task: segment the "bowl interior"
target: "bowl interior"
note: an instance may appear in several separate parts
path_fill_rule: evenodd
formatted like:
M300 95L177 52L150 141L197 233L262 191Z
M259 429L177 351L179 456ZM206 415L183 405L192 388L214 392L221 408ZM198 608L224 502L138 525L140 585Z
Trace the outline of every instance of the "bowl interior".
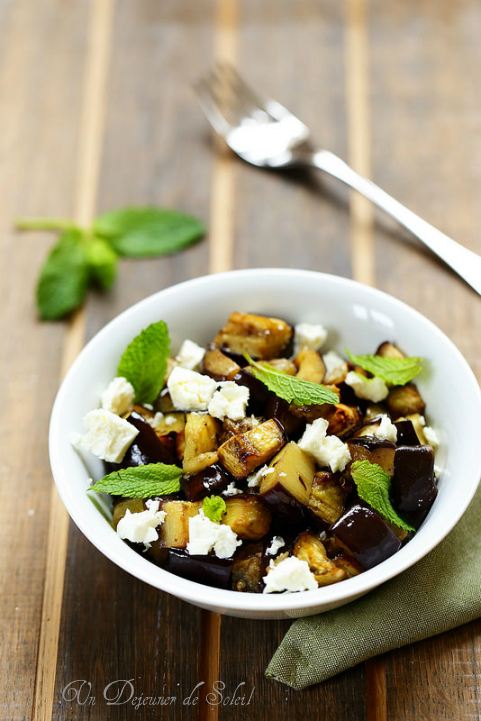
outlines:
M113 561L132 574L156 587L203 607L230 614L262 618L306 615L330 609L352 600L412 565L436 545L458 521L475 492L481 473L481 394L475 378L467 363L448 338L426 318L391 296L346 279L314 272L276 269L255 269L203 277L167 289L145 299L116 318L97 334L74 362L59 391L52 414L50 429L50 452L53 474L61 496L73 520L94 545ZM260 595L213 589L175 576L159 568L132 550L121 540L94 506L86 493L90 478L102 476L102 464L92 457L83 458L71 447L70 434L83 431L82 419L88 411L98 406L100 394L115 375L120 356L131 339L150 323L163 319L168 324L174 353L186 337L202 345L212 339L234 309L276 316L294 324L300 322L321 323L330 331L324 348L343 352L345 347L356 353L372 353L382 341L389 340L398 344L406 353L424 357L424 369L416 381L427 404L426 414L429 423L438 431L441 442L435 461L442 469L438 496L425 522L414 538L393 557L359 576L332 586L298 594ZM466 422L468 401L470 423Z

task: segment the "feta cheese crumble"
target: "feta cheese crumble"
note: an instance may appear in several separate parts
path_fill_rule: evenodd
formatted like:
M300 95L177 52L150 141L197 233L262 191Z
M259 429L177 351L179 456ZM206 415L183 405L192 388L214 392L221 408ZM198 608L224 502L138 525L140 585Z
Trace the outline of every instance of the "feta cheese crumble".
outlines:
M176 363L181 367L190 370L197 370L201 363L205 354L205 349L194 342L188 339L183 342L179 351L175 359Z
M272 560L269 565L269 571L264 578L265 586L263 593L283 592L287 593L318 589L317 581L310 570L307 562L292 556L283 560L275 566Z
M167 382L167 386L174 406L177 410L190 411L206 411L218 385L216 381L209 377L188 369L183 368L176 366L172 371Z
M439 436L435 430L431 427L425 425L423 430L427 443L435 449L439 446L440 442Z
M377 403L387 397L389 390L386 384L382 379L377 377L369 378L354 371L350 371L345 378L345 383L353 388L355 395L360 398L372 401L373 403Z
M208 406L208 411L210 415L221 420L225 418L235 421L245 418L247 405L249 398L249 389L232 381L224 381L219 384L220 388L214 394Z
M270 473L275 472L275 469L268 466L264 465L251 474L247 478L247 483L248 487L252 488L260 486L264 477Z
M131 383L123 377L116 377L111 381L109 385L101 395L101 406L102 408L118 415L122 415L132 410L134 403L135 391Z
M231 482L223 492L223 495L228 496L232 496L237 495L242 493L242 490L241 490L237 488L236 487L234 482Z
M192 555L207 555L213 548L215 555L219 558L230 558L234 553L237 547L241 545L242 541L237 539L237 536L228 525L215 523L206 517L201 508L200 513L189 519L189 541L187 545L187 551Z
M381 418L381 422L378 428L374 431L373 435L381 439L389 440L394 443L398 442L397 441L397 429L387 414L383 414Z
M285 545L285 540L280 536L274 536L272 540L271 544L266 551L266 555L270 555L275 556L280 549Z
M326 373L323 382L328 383L338 382L347 375L348 369L347 362L340 357L335 351L330 351L322 356L323 361L326 369Z
M150 418L146 418L147 423L155 430L160 424L164 418L164 414L161 412L156 412L154 416ZM171 419L167 419L167 421L169 420Z
M328 332L321 324L315 325L307 323L300 323L295 326L294 333L294 351L295 355L303 348L318 351L326 340Z
M88 413L83 420L87 433L83 435L79 434L72 434L71 441L76 448L90 452L103 460L116 463L121 462L127 449L139 432L132 424L110 411L102 409L96 409Z
M159 536L156 529L160 524L164 522L166 513L163 511L155 511L151 508L140 513L133 513L128 509L123 517L119 522L117 526L117 533L122 540L128 540L135 543L143 543L146 549L150 547L152 542L157 540Z
M343 471L347 464L351 459L350 453L347 444L343 443L337 436L327 436L328 421L324 419L320 418L315 420L312 424L307 425L303 435L298 443L299 447L307 452L318 462L321 467L329 466L332 472Z

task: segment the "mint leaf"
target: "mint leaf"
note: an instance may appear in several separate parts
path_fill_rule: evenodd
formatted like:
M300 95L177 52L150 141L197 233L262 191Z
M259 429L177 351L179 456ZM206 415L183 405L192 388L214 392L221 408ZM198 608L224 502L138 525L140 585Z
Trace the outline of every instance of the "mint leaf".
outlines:
M131 257L147 257L174 253L190 245L201 238L207 232L204 224L190 215L173 210L150 207L144 207L138 208L132 207L109 212L97 218L94 224L94 230L96 234L106 239L118 254Z
M422 370L421 362L422 358L417 357L395 358L391 358L374 355L355 355L344 349L352 363L357 365L376 376L389 383L400 386L407 384L410 381Z
M152 403L156 400L163 386L167 368L167 361L170 351L170 341L167 326L163 320L150 325L132 340L122 355L118 368L117 375L125 378L131 383L135 390L135 401L141 404Z
M269 390L273 392L280 398L289 402L293 402L297 405L311 405L334 404L339 402L339 395L331 389L326 386L301 379L286 374L273 368L273 367L268 368L255 361L247 354L245 356L249 363L252 372L255 377L266 385Z
M391 483L391 477L377 464L365 460L352 463L350 470L352 478L357 486L358 496L392 523L407 531L411 531L416 530L401 519L392 506L389 495Z
M109 290L115 282L117 271L118 256L106 241L100 238L94 237L86 244L86 251L91 280L95 282L102 290Z
M36 291L37 304L40 316L44 320L54 320L62 318L82 304L87 290L89 279L89 266L83 239L83 232L79 229L73 228L62 233L59 240L50 253L41 270Z
M212 522L219 523L221 522L223 514L226 512L226 504L223 498L214 495L209 497L205 497L203 501L203 511L206 517L210 519Z
M104 492L129 498L145 498L175 493L180 490L180 479L182 475L182 469L174 465L168 465L160 463L154 463L114 471L98 481L89 489L98 492Z

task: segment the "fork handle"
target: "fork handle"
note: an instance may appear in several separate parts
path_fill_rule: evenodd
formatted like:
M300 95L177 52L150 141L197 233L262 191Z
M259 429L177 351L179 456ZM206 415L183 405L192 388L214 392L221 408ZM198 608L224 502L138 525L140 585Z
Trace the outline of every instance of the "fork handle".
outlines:
M324 171L337 178L366 197L394 218L403 226L410 231L433 252L455 271L481 295L481 257L453 240L441 232L400 203L374 183L356 172L340 158L329 151L321 150L313 153L307 162L314 167Z

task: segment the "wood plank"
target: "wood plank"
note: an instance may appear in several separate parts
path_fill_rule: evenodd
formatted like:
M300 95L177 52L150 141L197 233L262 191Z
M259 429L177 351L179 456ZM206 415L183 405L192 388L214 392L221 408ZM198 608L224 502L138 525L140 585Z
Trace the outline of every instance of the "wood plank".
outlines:
M456 3L427 1L400 3L390 0L369 4L369 29L371 48L373 163L373 179L413 210L455 239L479 253L481 249L477 192L481 143L477 130L480 93L476 79L481 53L475 28L481 19L478 3L467 0ZM478 694L480 649L479 644L479 623L470 625L385 656L388 718L397 721L479 718ZM473 333L479 309L479 297L444 266L404 234L391 229L392 225L380 219L375 237L377 285L414 306L441 327L461 349L480 379L481 375L479 334Z
M345 110L344 39L346 29L343 8L320 8L316 2L300 2L294 9L285 2L243 2L240 16L239 41L241 72L251 84L276 98L308 124L328 148L347 158L348 153ZM351 229L346 190L323 176L312 174L263 172L237 162L236 171L235 244L234 267L279 266L311 268L351 276L350 245ZM289 621L253 621L224 617L222 621L219 677L223 699L245 696L245 704L219 706L219 719L262 718L271 718L276 708L284 716L303 718L357 719L365 716L365 680L363 668L359 667L323 684L300 693L265 678L264 670L290 624ZM316 47L316 63L311 62L308 55Z
M37 323L33 294L39 267L52 243L51 235L22 236L13 230L14 218L21 216L72 216L80 101L76 81L82 71L85 43L86 6L76 3L66 13L63 3L56 0L41 0L34 4L21 1L14 3L3 3L0 18L0 103L2 110L0 141L0 253L2 312L0 320L2 337L0 356L2 365L1 390L5 410L0 423L2 446L0 521L2 582L1 592L2 656L0 663L1 717L12 720L30 718L33 714L35 675L43 590L51 484L46 442L48 417L58 384L64 329L63 325Z
M135 204L154 204L180 208L207 219L212 158L208 144L203 142L205 127L190 86L199 67L212 52L213 11L206 1L193 8L187 1L160 6L155 1L139 3L124 0L117 4L102 163L97 204L99 211ZM198 704L182 704L201 679L201 611L132 579L92 549L82 535L72 528L70 535L56 687L56 718L104 719L106 713L129 720L133 712L131 702L108 707L104 688L120 679L131 680L135 695L175 697L174 704L162 707L162 719L192 719L198 716ZM167 285L208 272L209 244L205 241L180 255L145 261L122 261L116 288L108 295L91 296L87 306L86 333L88 338L124 308ZM64 690L75 678L91 682L95 704L66 700ZM135 710L136 718L158 718L159 708L148 704ZM91 613L79 613L79 609L89 609ZM118 688L113 684L107 694Z

